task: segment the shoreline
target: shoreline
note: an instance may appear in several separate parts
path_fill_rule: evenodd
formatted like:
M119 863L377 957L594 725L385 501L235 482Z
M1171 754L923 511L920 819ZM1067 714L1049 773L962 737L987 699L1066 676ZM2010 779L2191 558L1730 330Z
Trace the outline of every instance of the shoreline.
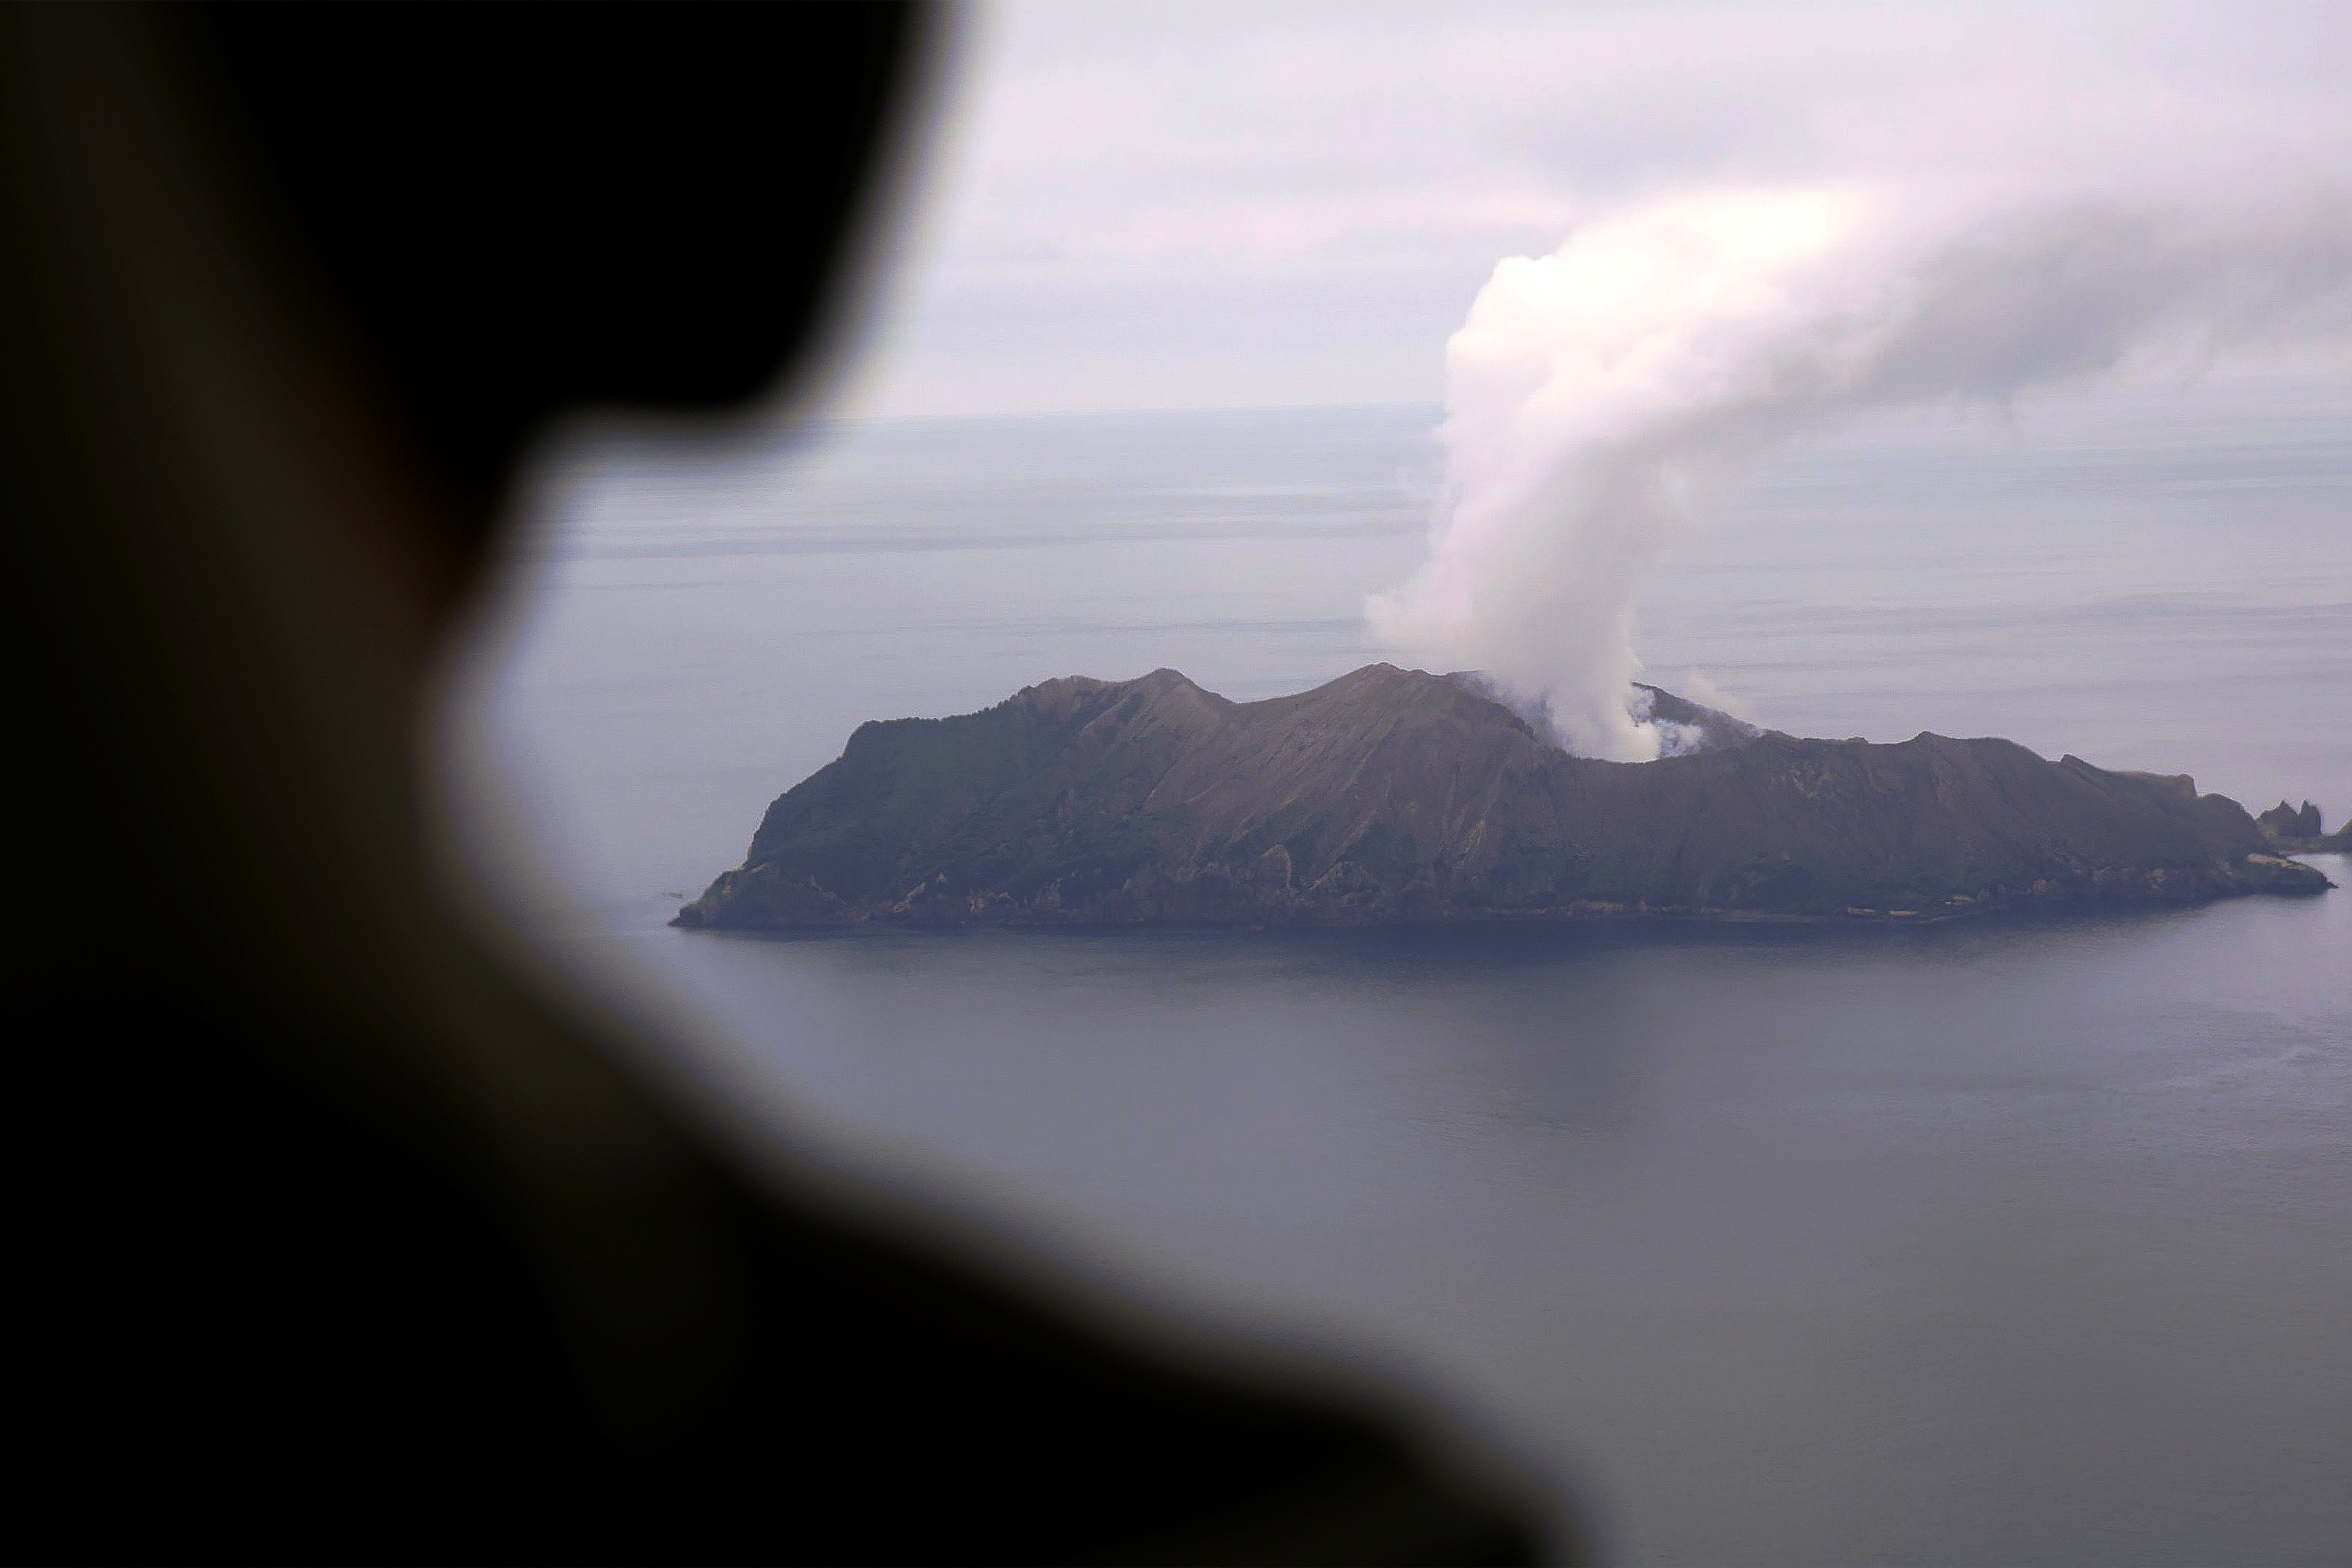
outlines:
M2247 898L2310 899L2336 890L2340 885L2329 879L2317 888L2293 889L2248 888L2183 899L2023 895L1913 910L1885 910L1857 906L1823 913L1780 912L1701 907L1589 902L1541 909L1420 918L1329 919L1164 917L1057 919L1032 914L901 912L894 910L814 921L725 923L685 920L683 909L663 924L671 929L756 934L862 930L921 931L985 929L1057 931L1208 930L1255 931L1405 930L1563 927L1655 919L1696 924L1813 926L1847 925L1925 926L1987 916L2192 909ZM2352 858L2351 849L2320 852Z

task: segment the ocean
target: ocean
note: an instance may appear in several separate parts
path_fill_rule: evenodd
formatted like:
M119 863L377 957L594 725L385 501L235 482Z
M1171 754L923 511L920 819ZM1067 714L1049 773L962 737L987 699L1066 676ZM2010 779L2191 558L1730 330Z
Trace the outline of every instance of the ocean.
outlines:
M1377 658L1360 611L1418 563L1438 473L1431 407L835 423L698 450L613 444L549 474L509 593L454 679L446 753L471 872L548 960L667 1031L679 1077L799 1151L1124 1300L1374 1376L1580 1509L1611 1561L1647 1563L2342 1562L2352 1531L2352 858L2315 860L2346 888L2316 899L1983 919L1911 928L1629 921L1544 931L845 932L772 939L669 930L675 907L739 859L767 801L828 760L864 719L971 711L1053 675L1127 678L1168 665L1238 700L1302 689ZM1675 545L1636 608L1648 679L1799 734L2004 734L2045 754L2194 776L2252 807L2310 796L2334 827L2352 807L2352 388L2305 381L2212 381L1861 420L1778 453Z

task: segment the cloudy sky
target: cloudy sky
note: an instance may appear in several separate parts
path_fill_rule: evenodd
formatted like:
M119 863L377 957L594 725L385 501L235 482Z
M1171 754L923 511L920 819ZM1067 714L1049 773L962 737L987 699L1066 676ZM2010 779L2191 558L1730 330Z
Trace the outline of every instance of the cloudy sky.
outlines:
M851 407L870 414L952 414L1431 401L1443 396L1445 346L1503 257L1549 254L1580 226L1679 193L1864 186L1897 204L1981 215L2090 204L2118 213L2197 211L2271 233L2270 260L2231 283L2224 362L2345 363L2339 241L2352 157L2352 9L2345 5L1853 6L1112 5L996 5L971 16L956 98L945 113Z

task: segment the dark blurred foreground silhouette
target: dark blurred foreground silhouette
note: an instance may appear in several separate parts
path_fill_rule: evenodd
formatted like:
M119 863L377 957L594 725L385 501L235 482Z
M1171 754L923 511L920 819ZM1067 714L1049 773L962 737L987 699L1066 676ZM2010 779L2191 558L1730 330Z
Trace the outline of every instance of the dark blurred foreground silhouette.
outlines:
M1512 1487L1325 1370L1273 1376L1200 1341L1153 1344L1037 1272L975 1263L772 1155L743 1155L635 1072L622 1026L511 974L455 917L429 864L421 715L443 639L493 547L503 485L552 414L583 407L724 412L805 366L849 296L942 19L917 7L645 9L0 8L0 494L18 738L11 777L30 932L13 944L12 1545L17 1557L164 1560L1515 1563L1579 1554L1575 1541L1538 1538Z

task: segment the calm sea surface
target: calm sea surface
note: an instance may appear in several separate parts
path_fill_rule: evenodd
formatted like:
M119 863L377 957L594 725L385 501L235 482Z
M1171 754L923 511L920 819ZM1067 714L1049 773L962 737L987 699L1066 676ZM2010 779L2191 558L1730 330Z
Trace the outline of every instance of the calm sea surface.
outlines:
M776 941L667 930L675 905L739 858L767 800L831 758L862 719L971 710L1060 673L1126 678L1168 664L1238 700L1301 689L1371 659L1360 609L1417 563L1434 471L1428 409L845 425L787 452L698 458L627 452L552 486L526 586L465 681L456 734L481 864L559 962L672 1022L696 1078L799 1142L1115 1289L1380 1373L1584 1500L1612 1556L1637 1563L2342 1563L2352 1536L2352 859L2317 861L2347 888L2318 899L1892 929L1622 924L1548 931L845 933ZM1875 422L1786 453L1680 544L1639 607L1638 645L1661 684L1717 693L1767 725L1826 735L1998 734L2110 766L2186 772L2254 805L2310 795L2334 826L2352 805L2352 389L2275 383Z

